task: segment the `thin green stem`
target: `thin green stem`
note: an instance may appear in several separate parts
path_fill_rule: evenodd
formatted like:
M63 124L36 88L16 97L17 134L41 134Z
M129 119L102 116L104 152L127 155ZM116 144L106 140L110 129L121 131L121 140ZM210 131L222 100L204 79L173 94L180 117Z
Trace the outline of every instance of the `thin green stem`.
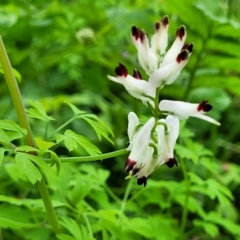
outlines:
M48 135L48 130L49 122L46 122L45 131L44 135L44 139L47 140L48 138L47 133Z
M47 213L52 226L55 233L59 233L61 232L60 225L59 225L57 217L51 202L50 197L45 181L44 176L43 176L41 181L38 185L39 191L43 200L45 207Z
M71 118L59 127L52 132L52 133L47 137L50 138L61 130L69 124L76 119L77 116L74 116Z
M5 77L10 93L15 109L16 110L20 126L26 129L27 131L26 142L31 146L35 146L35 144L31 134L31 130L30 125L28 121L26 113L18 85L13 72L12 67L2 40L1 35L0 38L0 60Z
M180 161L181 165L181 169L184 177L184 181L186 185L186 189L185 200L183 208L182 216L181 220L180 233L181 238L179 239L184 239L186 225L187 225L188 208L188 204L190 195L190 184L187 172L187 170L184 159L181 159Z
M117 151L116 151L99 155L93 156L76 157L72 157L60 158L61 162L64 163L70 162L74 163L77 162L88 162L101 160L111 158L118 156L123 155L129 152L128 151L127 149L122 149ZM46 162L51 162L51 159L45 159Z
M158 108L159 101L159 97L160 87L156 89L156 94L154 102L155 109L154 110L154 118L156 119L155 128L157 125L159 114L159 106Z
M115 202L119 204L120 202L121 204L121 201L113 192L108 186L106 183L104 186L105 190L112 199L116 201Z
M11 64L9 59L3 42L1 36L0 37L0 61L10 93L14 106L16 110L20 126L26 129L27 130L26 143L28 145L33 147L37 147L36 146L32 133L28 119L26 113L20 92L18 85L13 72ZM54 210L52 204L44 179L43 178L41 182L37 182L39 190L45 206L49 219L52 224L53 229L55 233L59 233L60 231L60 226Z
M93 234L90 223L86 215L87 214L83 214L83 217L86 223L87 227L88 230L91 237L93 237Z
M129 197L133 183L133 180L135 179L131 178L128 183L124 196L122 202L120 212L120 224L121 224L123 217L127 201Z

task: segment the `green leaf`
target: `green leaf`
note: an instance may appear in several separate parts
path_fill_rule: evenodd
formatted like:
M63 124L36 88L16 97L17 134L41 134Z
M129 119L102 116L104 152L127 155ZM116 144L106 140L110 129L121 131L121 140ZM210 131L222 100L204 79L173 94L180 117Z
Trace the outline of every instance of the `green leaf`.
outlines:
M7 134L6 133L6 132L1 129L0 130L0 145L1 143L4 147L12 149L10 148L12 148L11 145L11 141Z
M39 152L39 150L38 149L27 145L22 145L24 146L20 146L15 148L15 152Z
M205 233L209 235L209 236L213 238L217 237L218 233L219 235L219 230L216 224L215 224L208 222L200 220L199 221L198 219L193 221L194 226L201 227L204 229Z
M22 128L17 124L14 122L10 120L0 120L0 123L1 129L13 131L20 132L24 135L27 135L27 130L23 128Z
M18 167L20 174L26 174L26 175L31 183L34 184L37 182L35 181L41 181L42 177L40 172L37 168L29 159L30 154L21 153L17 153L15 157L16 163Z
M35 228L40 226L38 224L24 223L9 219L10 218L2 217L0 215L0 224L2 228L11 228L15 229L30 228Z
M92 114L85 114L87 115L80 116L78 117L83 119L90 124L90 125L94 130L97 135L97 136L100 141L102 136L107 140L113 144L113 141L108 137L108 133L110 133L113 137L113 134L110 128L102 121L94 115Z
M60 171L61 166L61 162L57 154L54 152L50 150L47 151L50 153L51 157L51 166L55 165L56 163L57 177Z
M216 180L212 178L208 178L210 179L207 179L205 183L206 183L206 189L209 193L209 195L213 200L216 196L220 201L220 197L222 201L221 195L223 195L228 198L232 200L233 200L233 196L231 192L227 187L222 184L221 184Z
M187 207L190 212L196 213L203 218L204 218L206 214L204 210L201 206L199 200L191 196L188 197L188 202ZM174 200L182 206L183 208L187 206L185 204L186 202L186 195L184 194L175 194L174 196Z
M86 113L87 112L79 110L76 106L66 101L66 105L67 103L72 110L75 116Z
M84 178L80 178L76 183L73 188L70 194L71 200L71 201L73 204L73 205L77 206L77 205L90 191L92 187L92 184L88 179Z
M56 138L57 143L59 143L63 141L65 146L66 146L69 151L71 151L75 149L77 149L78 146L76 141L69 137L61 134L58 134Z
M35 141L38 147L41 152L41 156L42 155L50 148L55 145L57 145L53 142L47 142L39 138L35 138Z
M8 137L9 141L10 141L21 138L27 135L27 131L19 126L19 125L12 121L8 120L0 120L0 128L4 130ZM2 141L4 138L4 136L2 136Z
M30 154L26 154L29 160L30 160L40 167L41 170L45 172L48 172L50 169L48 165L41 157Z
M59 240L75 240L77 239L73 237L66 234L58 234L56 235Z
M144 237L149 239L150 238L154 237L153 234L152 228L150 224L148 224L148 219L144 218L136 217L134 218L129 220L129 224L128 226L131 230L131 231L135 232Z
M234 235L239 236L240 234L240 226L237 224L226 218L224 218L219 215L215 212L210 212L206 217L204 220L210 222L217 224L224 228L229 232Z
M94 240L94 238L89 234L84 226L82 226L80 227L76 221L71 218L67 217L62 217L61 222L60 220L61 225L69 231L74 237L74 239L81 240ZM66 238L62 238L60 239L64 239ZM67 237L66 240L68 240L68 239Z
M4 158L4 154L6 150L7 149L1 148L0 149L0 167L2 163Z
M33 107L28 109L27 108L27 112L29 117L39 119L43 121L47 122L55 120L53 117L49 116L48 116L42 103L38 101L28 100L26 101Z
M91 155L101 154L101 151L94 145L85 137L81 135L77 134L71 130L66 130L64 134L65 139L67 136L68 142L71 138L72 141L74 141L80 146L88 153ZM74 146L76 146L75 144Z

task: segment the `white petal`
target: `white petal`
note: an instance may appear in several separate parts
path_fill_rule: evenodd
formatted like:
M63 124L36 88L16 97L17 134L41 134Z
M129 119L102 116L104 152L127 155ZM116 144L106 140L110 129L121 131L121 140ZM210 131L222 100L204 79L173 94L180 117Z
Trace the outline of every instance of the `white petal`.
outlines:
M179 101L163 100L159 103L159 107L160 111L166 111L175 116L181 119L186 119L190 117L194 117L202 119L217 125L219 125L221 124L209 116L203 115L206 113L202 111L199 112L198 110L199 104L192 103Z
M112 81L123 85L123 81L118 77L114 77L109 75L107 75L108 79Z
M141 100L145 103L149 101L150 103L153 101L146 97L148 97L149 96L155 99L156 89L151 86L148 81L137 79L128 74L127 75L126 77L122 76L112 77L114 76L107 76L110 80L120 84L124 85L125 89L127 90L129 94L136 98Z
M221 124L219 122L212 118L208 116L204 115L204 113L200 113L200 111L198 114L190 115L193 117L199 118L214 124L220 126Z
M177 61L173 61L173 62L167 65L168 66L161 67L152 74L151 74L149 78L149 82L152 87L156 88L166 83L170 75L178 66L179 65Z
M188 118L188 117L197 113L199 112L197 110L198 104L188 103L189 102L176 101L166 100L162 100L161 102L160 100L159 107L160 111L166 111L173 115L178 116L184 118Z
M176 59L177 55L181 52L183 46L186 38L186 30L184 26L183 26L178 29L179 35L178 33L174 42L171 47L166 54L161 64L162 67L167 65Z
M139 120L137 116L134 112L130 112L128 115L128 135L130 143L131 141L132 140L135 133L136 133L136 129L139 124Z
M156 161L153 157L153 148L149 147L147 148L142 160L141 159L142 166L138 172L137 171L137 175L136 173L137 178L146 177L151 174L154 170L156 165ZM140 167L140 166L136 164L135 167L135 168Z
M177 138L178 138L179 134L179 127L180 129L179 119L173 116L169 115L166 119L166 124L168 125L168 129L169 133L166 137L167 137L168 153L169 154L168 158L174 158L173 153Z
M187 58L183 60L179 63L178 64L174 70L175 71L172 71L168 77L167 82L166 80L166 85L172 84L177 78L179 75L182 69L184 68L188 61L188 56Z
M151 86L147 81L133 78L132 76L128 75L126 78L124 83L123 83L127 91L131 92L131 96L132 95L137 98L141 97L143 95L148 96L155 97L155 92L156 90L152 87Z
M168 17L166 16L159 22L155 23L155 33L152 38L151 41L151 47L152 51L156 54L160 53L160 55L163 55L165 52L168 42L168 30L169 26L168 21Z
M155 119L153 117L149 119L145 124L139 131L134 139L132 150L128 158L128 159L133 160L138 162L141 156L146 150L150 142L151 132L151 131L153 128L155 123Z

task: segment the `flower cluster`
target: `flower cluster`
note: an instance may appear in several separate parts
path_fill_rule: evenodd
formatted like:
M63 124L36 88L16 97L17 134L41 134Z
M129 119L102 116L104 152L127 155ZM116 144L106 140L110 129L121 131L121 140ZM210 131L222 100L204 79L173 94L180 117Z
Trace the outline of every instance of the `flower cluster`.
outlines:
M198 104L179 101L162 100L159 104L159 90L165 86L173 83L176 79L187 62L193 50L193 43L185 43L187 33L184 26L179 27L176 32L176 37L174 42L167 52L169 21L167 15L160 21L155 23L155 33L151 39L151 45L145 32L135 26L132 27L131 32L132 41L137 50L139 63L149 77L148 80L144 80L138 70L134 69L133 76L129 75L125 66L121 62L115 69L116 77L108 76L110 80L123 85L130 95L140 100L146 105L151 108L153 115L145 124L141 124L136 114L131 111L128 116L128 135L130 143L128 149L130 153L125 165L125 171L129 173L129 177L137 177L137 184L146 186L148 176L155 170L164 163L171 168L175 165L178 166L178 163L174 156L174 149L179 133L179 119L186 119L189 117L197 117L217 125L221 124L207 115L203 115L212 109L212 106L205 100ZM159 114L167 115L166 118L158 119Z

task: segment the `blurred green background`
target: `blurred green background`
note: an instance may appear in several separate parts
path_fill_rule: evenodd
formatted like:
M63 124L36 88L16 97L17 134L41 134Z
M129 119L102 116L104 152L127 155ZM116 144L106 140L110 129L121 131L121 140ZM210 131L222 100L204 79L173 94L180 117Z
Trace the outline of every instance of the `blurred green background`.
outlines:
M153 24L167 14L170 20L169 37L169 47L174 39L176 30L181 24L187 27L187 42L194 42L194 50L187 65L175 83L162 89L160 98L196 102L208 99L213 106L213 111L209 114L222 123L217 127L198 119L190 119L183 124L176 152L181 167L173 169L163 166L151 176L147 187L143 189L134 182L131 188L130 199L122 211L122 199L129 184L123 171L126 156L105 160L101 163L83 164L62 164L62 171L57 179L52 172L47 176L50 190L58 210L59 217L70 217L82 232L82 239L89 239L84 235L85 227L93 229L91 237L104 240L123 239L155 239L159 240L184 239L240 239L239 215L240 189L240 168L238 164L240 157L240 0L234 0L189 0L129 1L101 0L92 1L84 0L55 1L1 0L0 7L0 31L16 75L23 98L41 101L47 112L56 119L48 128L52 131L71 117L71 111L64 101L70 102L80 109L97 115L110 126L115 136L113 145L105 140L99 141L93 130L84 121L74 121L69 128L84 135L105 153L127 147L127 114L132 110L144 119L151 113L142 103L129 95L122 86L109 81L105 75L114 75L114 69L121 61L131 73L136 67L147 80L137 61L137 54L130 37L130 29L133 24L145 30L150 38L153 33ZM58 239L62 240L81 239L71 232L73 223L63 218L61 223L70 233L71 237L54 236L49 227L38 228L12 225L1 220L1 216L20 222L47 222L40 202L25 202L25 199L39 199L38 191L27 181L20 181L13 163L5 161L0 170L0 225L2 229L2 239ZM0 67L0 118L17 120L2 72ZM35 137L43 137L45 129L44 123L30 119ZM69 153L65 148L60 147L54 150L60 155L74 156L84 154L80 152ZM73 191L82 196L75 202L71 198ZM21 205L14 202L15 198L23 199ZM188 175L184 176L182 167L187 169ZM84 220L88 215L88 223ZM81 190L87 192L82 195ZM16 213L20 214L16 220Z

